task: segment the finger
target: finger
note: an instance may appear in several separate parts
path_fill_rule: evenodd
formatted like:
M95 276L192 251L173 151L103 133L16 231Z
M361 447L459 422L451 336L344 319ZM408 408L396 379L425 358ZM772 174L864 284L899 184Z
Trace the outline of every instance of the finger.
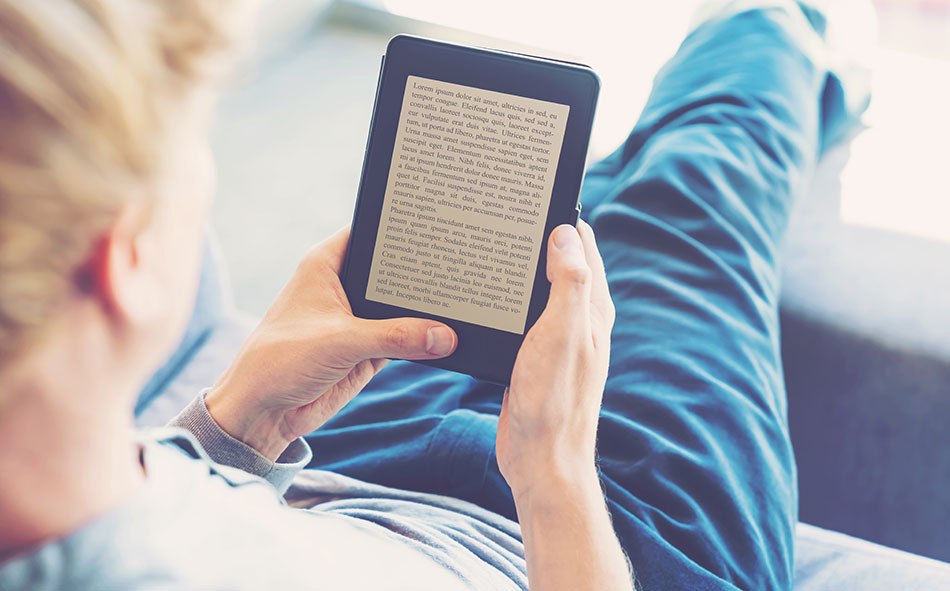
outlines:
M343 354L353 363L368 359L386 358L399 359L431 359L443 357L452 353L457 345L457 337L453 330L444 324L429 320L414 318L401 318L381 320L370 320L354 318L350 337L347 342L341 344Z
M578 220L578 232L584 245L585 255L592 274L591 285L591 302L593 308L599 316L599 320L609 332L613 324L615 316L615 310L609 290L604 263L597 246L593 229L586 221Z
M584 245L576 228L567 224L556 227L549 238L547 261L547 276L551 284L549 301L545 311L560 315L565 325L572 320L584 320L589 318L591 279L592 272L584 252Z
M503 397L499 417L503 425L506 420L507 422L510 395L510 387L506 387L503 393Z
M350 226L345 226L317 245L315 248L326 263L338 276L340 273L350 234Z

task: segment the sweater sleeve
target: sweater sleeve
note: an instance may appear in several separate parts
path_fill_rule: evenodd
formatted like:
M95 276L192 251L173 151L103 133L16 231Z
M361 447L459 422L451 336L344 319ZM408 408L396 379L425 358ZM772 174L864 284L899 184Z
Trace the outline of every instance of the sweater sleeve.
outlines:
M185 409L169 422L168 426L182 428L192 433L211 460L219 464L233 467L266 480L282 495L286 492L296 474L305 467L312 457L312 453L308 444L301 438L294 440L275 462L264 457L254 449L225 432L215 421L208 410L204 400L207 391L203 391Z

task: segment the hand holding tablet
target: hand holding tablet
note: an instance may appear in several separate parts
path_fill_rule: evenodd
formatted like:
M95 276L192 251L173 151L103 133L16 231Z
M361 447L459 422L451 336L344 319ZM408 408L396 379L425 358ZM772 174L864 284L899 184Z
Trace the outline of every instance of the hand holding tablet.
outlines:
M355 315L367 318L418 316L444 321L458 333L458 348L450 357L424 362L507 385L516 354L525 334L544 308L549 288L545 274L546 238L557 224L576 222L579 191L599 84L593 72L583 66L399 35L390 42L383 64L342 282Z

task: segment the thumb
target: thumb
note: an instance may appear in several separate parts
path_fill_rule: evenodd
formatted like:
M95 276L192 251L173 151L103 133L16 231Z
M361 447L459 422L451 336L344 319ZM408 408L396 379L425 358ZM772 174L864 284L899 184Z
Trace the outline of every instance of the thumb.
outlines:
M404 359L432 359L446 356L453 352L457 345L457 337L453 330L446 325L430 320L411 318L398 318L381 320L355 319L355 326L352 335L345 346L354 363L367 359L383 358Z
M566 224L557 227L552 233L549 242L547 261L547 276L551 284L548 307L566 315L565 318L582 318L587 316L578 312L588 309L590 302L592 272L586 258L582 241L576 228Z

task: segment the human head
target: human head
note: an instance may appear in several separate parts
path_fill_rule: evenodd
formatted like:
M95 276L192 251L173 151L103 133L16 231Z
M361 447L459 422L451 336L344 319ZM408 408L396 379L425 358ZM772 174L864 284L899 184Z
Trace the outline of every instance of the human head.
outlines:
M246 20L248 2L237 0L0 0L0 374L84 315L82 330L95 332L101 346L128 356L124 361L146 372L163 357L182 329L192 301L199 260L202 220L213 190L213 172L206 138L214 87L222 77L230 51Z

